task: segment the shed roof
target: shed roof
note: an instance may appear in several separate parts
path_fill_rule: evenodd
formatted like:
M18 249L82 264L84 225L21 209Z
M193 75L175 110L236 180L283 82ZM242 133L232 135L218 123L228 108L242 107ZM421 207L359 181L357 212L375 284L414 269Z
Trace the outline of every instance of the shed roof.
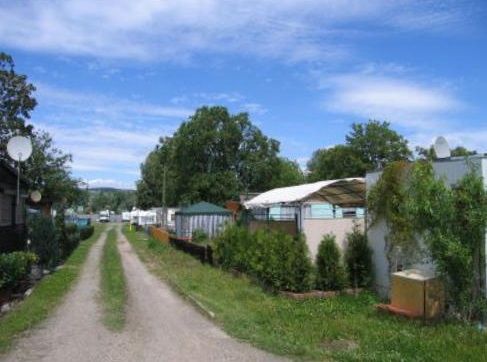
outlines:
M352 207L363 206L365 203L365 197L366 191L364 178L344 178L346 179L329 180L295 186L272 189L255 197L244 204L245 208L264 208L279 204L297 204L308 200L328 202L332 204L344 207Z
M215 214L230 214L232 213L228 210L219 206L206 202L200 202L195 204L194 204L184 208L176 212L176 214L189 215L197 215L208 214L206 215Z

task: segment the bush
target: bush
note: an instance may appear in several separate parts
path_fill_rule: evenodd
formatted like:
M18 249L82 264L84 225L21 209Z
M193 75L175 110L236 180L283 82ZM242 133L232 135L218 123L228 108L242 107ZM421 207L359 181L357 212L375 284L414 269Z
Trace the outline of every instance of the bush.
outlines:
M207 244L209 240L208 236L204 231L200 229L197 229L193 231L191 241L197 244L204 245L202 244Z
M38 258L34 253L28 252L11 252L13 253L0 254L0 289L13 289L17 287L21 281L27 277L30 272L32 264L36 262Z
M250 233L244 228L233 225L228 227L220 236L215 239L215 255L219 263L225 268L233 268L251 275L268 287L274 290L286 290L298 292L311 289L311 264L306 243L302 235L296 238L284 233L268 230L259 230L254 233Z
M64 225L64 229L62 233L61 240L60 239L62 258L66 260L69 256L79 244L80 238L80 232L76 224L69 223Z
M248 272L248 260L249 250L252 249L251 244L253 240L249 232L246 228L238 226L234 224L226 227L222 233L213 240L214 248L214 254L219 264L226 269L236 269L243 272Z
M38 215L29 220L28 228L29 232L29 238L31 242L30 246L32 250L39 258L39 263L45 267L52 268L58 264L59 258L59 235L56 230L53 220L50 217Z
M368 245L366 235L359 230L356 226L353 231L347 235L347 246L344 258L350 285L356 288L359 287L369 287L373 279L372 276L372 252Z
M317 273L316 278L316 288L322 290L340 290L344 288L346 279L345 272L341 260L340 250L337 245L333 234L326 234L320 243L316 260Z
M85 240L91 237L94 233L94 227L93 225L90 225L83 227L79 230L80 234L80 240Z

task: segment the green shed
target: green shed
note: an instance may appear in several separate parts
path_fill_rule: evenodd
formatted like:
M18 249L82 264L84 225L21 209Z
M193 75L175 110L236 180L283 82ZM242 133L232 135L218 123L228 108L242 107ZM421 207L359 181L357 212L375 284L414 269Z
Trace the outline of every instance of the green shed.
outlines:
M206 202L200 202L187 207L186 207L175 213L176 233L178 237L192 237L193 232L196 230L200 230L206 233L211 238L217 235L221 231L225 224L233 221L232 215L231 211L216 205Z

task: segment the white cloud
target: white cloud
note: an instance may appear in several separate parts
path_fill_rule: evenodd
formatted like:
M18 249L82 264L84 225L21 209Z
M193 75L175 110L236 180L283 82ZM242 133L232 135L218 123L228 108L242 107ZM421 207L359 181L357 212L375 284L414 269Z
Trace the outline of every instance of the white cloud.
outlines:
M327 76L321 79L321 88L327 92L324 105L327 110L333 112L358 116L367 119L387 120L399 125L409 127L433 127L446 115L450 114L462 108L462 104L447 86L430 84L397 74L387 75L370 72L357 72L359 73L342 74Z
M262 105L258 103L253 102L251 103L244 103L241 108L242 110L251 114L252 115L262 115L268 112L268 109L267 109Z
M172 132L162 127L150 127L142 128L134 127L122 130L118 127L113 125L101 126L87 120L84 125L67 127L59 125L52 125L41 123L36 123L36 127L47 131L53 135L56 146L73 155L73 162L72 167L74 172L91 172L96 171L119 176L115 178L132 179L139 174L138 170L140 164L145 158L148 152L154 148L160 136L168 135Z
M166 136L173 133L179 123L193 112L190 108L168 106L140 101L136 101L98 94L75 92L41 83L38 89L39 106L34 115L34 123L36 127L47 131L53 136L56 146L64 151L73 155L73 161L72 168L75 174L85 174L110 175L110 179L128 180L139 178L139 165L145 158L148 152L153 149L158 142L160 136ZM133 183L121 181L130 184L133 188Z
M37 91L36 95L41 106L46 106L59 108L80 113L92 113L100 116L113 118L114 117L118 120L138 118L149 118L153 119L162 118L186 118L192 113L192 109L182 107L170 106L155 104L139 101L110 97L103 94L76 92L51 86L44 83L36 83Z
M402 0L393 2L385 0L306 0L302 1L282 0L277 6L274 0L177 0L167 1L145 0L112 0L102 1L72 0L47 2L35 1L27 2L3 1L0 16L0 44L23 49L72 55L85 55L100 58L118 58L125 59L186 61L196 54L215 53L228 53L249 54L292 61L320 60L343 56L348 52L347 46L339 46L337 41L365 33L360 26L367 24L379 32L395 30L426 30L449 29L450 24L456 24L455 30L467 15L459 10L460 5L451 0L441 6L432 1Z

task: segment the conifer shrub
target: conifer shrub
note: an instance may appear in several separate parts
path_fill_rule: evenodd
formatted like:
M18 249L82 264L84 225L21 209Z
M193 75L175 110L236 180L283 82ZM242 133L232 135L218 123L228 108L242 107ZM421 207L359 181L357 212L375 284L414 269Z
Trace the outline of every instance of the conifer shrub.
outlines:
M333 234L326 234L320 243L316 259L316 288L320 290L341 290L345 287L346 281L346 277L345 270L342 263L340 250L337 245Z
M369 247L367 241L367 237L364 233L360 231L358 227L354 227L353 231L347 235L347 245L344 256L348 279L349 284L354 288L369 287L371 284L373 279L372 275L373 271L372 260L372 251Z
M53 268L57 266L59 261L59 234L57 231L53 220L49 217L41 215L37 215L29 219L28 226L28 234L31 242L30 245L31 250L38 256L40 265L49 268Z

